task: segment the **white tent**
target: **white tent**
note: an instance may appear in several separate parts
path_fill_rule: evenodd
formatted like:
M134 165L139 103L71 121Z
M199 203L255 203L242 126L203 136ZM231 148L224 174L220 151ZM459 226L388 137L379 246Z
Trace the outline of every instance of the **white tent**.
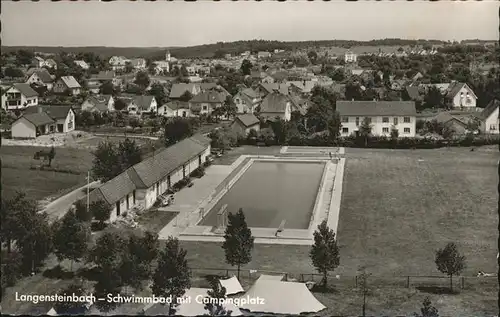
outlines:
M47 313L47 315L52 316L58 316L58 315L55 309L52 307Z
M241 296L241 300L250 299L250 303L243 303L239 308L253 312L278 314L297 315L304 313L316 313L326 308L325 306L318 301L308 289L304 283L286 282L273 280L259 279L256 282L245 295ZM254 299L262 299L260 301Z
M232 295L244 292L244 290L238 280L235 276L225 280L219 280L222 287L223 286L226 290L226 295Z
M180 316L185 316L189 317L194 316L200 316L207 315L208 311L204 308L205 304L201 300L209 295L206 293L211 289L201 288L192 288L187 290L183 297L186 299L184 303L179 304L176 308L175 307L176 311L175 315ZM155 304L149 308L145 309L144 315L151 316L164 315L168 315L168 305L159 304ZM231 316L241 316L243 315L237 306L231 303L226 303L228 304L223 305L226 310L231 311Z
M269 275L261 274L258 280L264 280L279 281L283 281L284 277L283 275Z

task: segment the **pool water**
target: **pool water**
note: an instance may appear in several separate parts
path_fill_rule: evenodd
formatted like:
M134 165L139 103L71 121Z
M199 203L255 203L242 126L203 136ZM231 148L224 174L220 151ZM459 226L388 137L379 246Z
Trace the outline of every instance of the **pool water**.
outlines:
M224 204L228 204L228 212L236 212L242 207L249 227L278 228L282 220L286 220L285 228L294 229L308 229L325 165L323 162L294 162L272 161L255 161L241 177L229 190L200 223L200 225L211 226L217 226L217 213Z

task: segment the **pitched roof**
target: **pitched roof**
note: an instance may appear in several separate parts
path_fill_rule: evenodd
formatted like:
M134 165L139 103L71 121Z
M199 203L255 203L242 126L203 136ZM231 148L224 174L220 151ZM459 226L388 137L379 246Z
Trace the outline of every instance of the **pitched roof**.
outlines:
M190 101L190 102L195 103L223 103L225 100L225 96L222 92L218 92L213 90L209 90L196 95Z
M54 120L50 117L44 112L39 112L41 113L36 112L36 113L26 113L17 120L24 118L33 124L37 127L43 125L51 123L54 123ZM31 108L35 108L37 107L33 107Z
M490 102L478 116L479 119L484 120L485 120L490 117L493 112L499 107L500 107L500 100L496 99L495 99L491 101ZM499 119L500 117L500 111L499 113Z
M184 164L204 151L208 147L201 144L201 138L197 136L185 139L159 152L145 160L135 165L129 169L128 173L137 188L148 188Z
M312 89L316 86L316 82L312 81L291 81L290 84L298 88L303 92L301 93L310 93Z
M90 96L86 101L94 105L97 109L101 111L105 111L108 110L108 104L111 97L112 99L112 96L110 95L96 95L94 96Z
M239 115L234 119L240 121L245 127L249 127L259 123L260 122L258 118L255 115L251 114L243 114Z
M448 112L439 112L433 119L440 123L446 123L452 120L458 121L461 124L465 126L466 124L467 123L463 121L463 119L452 115Z
M90 66L83 60L75 60L74 63L78 66L82 67L83 68L87 68Z
M134 102L140 109L145 110L149 110L152 102L154 98L154 96L146 95L139 95L141 96L137 96L133 97Z
M13 87L20 91L22 95L23 95L28 98L38 96L38 93L34 90L31 88L29 84L21 83L17 83L19 84L14 84Z
M251 88L245 88L240 91L241 93L252 99L258 98L258 94Z
M406 91L411 100L416 100L421 98L420 91L418 86L407 86L406 89Z
M195 84L189 83L178 83L172 85L169 96L171 98L179 98L187 91L191 92L192 93L195 87Z
M112 205L127 195L133 192L136 187L129 174L129 169L114 178L105 183L101 186L90 193L89 198L90 203L95 202L102 200Z
M337 101L336 108L341 116L380 116L384 115L389 116L415 116L416 114L415 102L411 101Z
M80 84L77 81L73 76L63 76L59 79L66 85L66 87L70 89L75 88L81 88Z
M276 92L277 91L283 94L287 95L288 93L289 84L285 83L281 84L275 83L261 83L260 86L264 88L268 93Z
M91 77L91 80L112 80L116 75L114 71L102 71L97 74Z
M265 112L278 113L282 113L286 111L286 106L288 102L290 102L289 98L285 95L277 92L274 92L267 95L262 102L260 106L260 112L267 113Z
M39 108L53 119L55 120L59 119L63 119L67 117L68 113L72 107L70 106L53 106L55 105L45 106L47 105L42 106L38 105L40 106L34 106L26 108L25 113L37 113L39 110Z
M50 74L46 69L41 69L43 70L38 70L34 72L40 79L43 83L50 83L54 82L54 80L53 78Z
M175 101L171 101L163 105L165 106L172 110L183 109L188 109L189 107L189 102L186 102L174 100Z

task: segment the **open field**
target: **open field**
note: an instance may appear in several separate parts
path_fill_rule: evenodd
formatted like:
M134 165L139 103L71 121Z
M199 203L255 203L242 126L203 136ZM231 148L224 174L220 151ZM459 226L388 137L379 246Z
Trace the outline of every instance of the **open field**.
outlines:
M43 150L47 151L47 148L27 146L2 146L0 149L0 154L2 161L2 182L3 198L12 197L16 191L21 190L25 192L29 197L37 200L67 192L85 183L86 172L92 167L92 154L87 150L83 150L72 148L56 148L56 153L55 158L52 163L52 168L64 172L36 170L31 170L29 166L40 166L40 161L33 160L33 156L36 151Z

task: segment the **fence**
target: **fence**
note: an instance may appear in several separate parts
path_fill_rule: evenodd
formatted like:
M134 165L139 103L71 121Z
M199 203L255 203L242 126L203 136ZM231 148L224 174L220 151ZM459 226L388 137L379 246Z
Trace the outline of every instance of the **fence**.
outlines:
M367 278L367 283L369 287L380 288L392 288L396 287L401 288L434 289L447 289L450 285L450 278L447 276L420 276L414 275L392 276L380 276L372 275ZM283 275L284 281L311 282L320 283L324 275L317 273L295 273L275 271L240 269L240 279L252 281L258 279L261 274L272 275ZM454 289L473 290L488 287L498 287L498 281L497 276L479 277L454 276L452 280ZM334 273L328 276L328 284L341 288L356 288L360 286L361 280L358 275L353 276L337 275ZM237 269L231 268L191 268L192 276L218 276L224 278L237 275Z

